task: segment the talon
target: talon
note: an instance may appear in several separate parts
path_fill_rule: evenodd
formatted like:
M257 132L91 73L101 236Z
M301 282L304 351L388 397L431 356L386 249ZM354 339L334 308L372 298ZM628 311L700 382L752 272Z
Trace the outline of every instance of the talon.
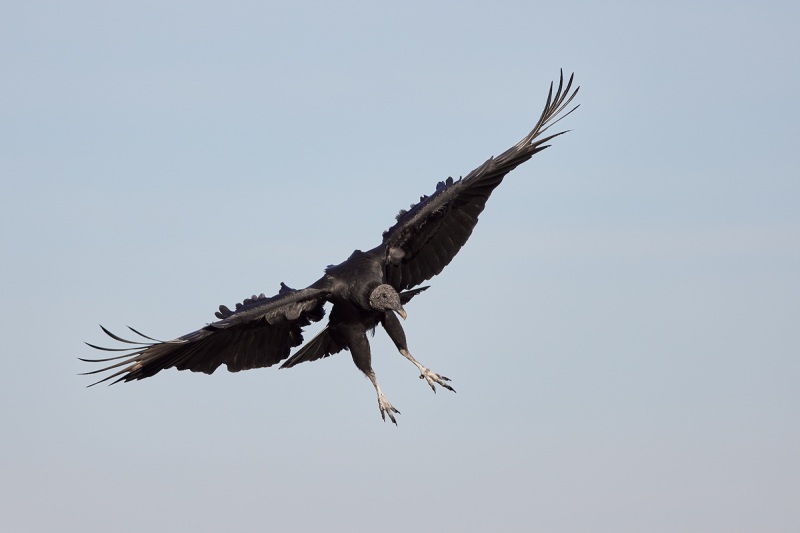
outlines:
M451 380L449 378L440 375L424 367L421 367L421 372L420 379L426 379L429 385L435 394L437 392L434 384L438 384L443 387L455 393L455 389L446 383Z
M380 392L379 394L378 401L379 405L379 409L383 420L385 422L387 414L392 423L394 423L397 427L397 422L395 417L392 413L400 414L400 411L395 408Z
M397 422L391 411L387 411L386 414L388 414L389 417L392 423L394 423L397 427ZM400 412L392 407L391 410L398 414L400 414ZM385 422L385 417L384 420Z

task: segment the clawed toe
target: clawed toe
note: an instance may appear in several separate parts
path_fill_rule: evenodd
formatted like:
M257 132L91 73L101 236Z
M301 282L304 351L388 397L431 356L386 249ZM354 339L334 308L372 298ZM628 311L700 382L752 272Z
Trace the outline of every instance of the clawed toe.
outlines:
M420 379L425 379L430 386L434 393L436 393L436 389L434 383L436 383L445 388L453 392L456 392L454 388L445 382L451 381L450 379L444 376L442 376L422 366L420 377Z
M395 418L394 414L402 414L381 394L378 399L379 407L383 421L384 420L385 422L387 414L392 423L393 422L397 426L397 422Z

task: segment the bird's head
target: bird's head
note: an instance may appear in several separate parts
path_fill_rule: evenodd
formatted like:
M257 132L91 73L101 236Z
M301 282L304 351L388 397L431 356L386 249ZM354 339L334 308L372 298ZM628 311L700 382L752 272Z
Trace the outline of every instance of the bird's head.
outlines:
M402 305L399 293L390 285L386 284L380 284L372 292L369 299L370 306L377 311L395 311L404 319L406 319L406 313Z

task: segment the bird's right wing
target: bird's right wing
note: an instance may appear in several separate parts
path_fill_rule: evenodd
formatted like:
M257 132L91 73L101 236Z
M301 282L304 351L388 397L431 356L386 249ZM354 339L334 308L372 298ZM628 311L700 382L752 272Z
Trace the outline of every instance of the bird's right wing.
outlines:
M152 376L164 369L174 367L180 370L188 370L210 374L224 363L231 372L273 365L288 357L292 348L303 343L302 328L323 318L328 292L316 284L306 289L294 290L282 284L278 295L272 297L254 296L237 305L234 311L222 305L216 315L220 320L171 341L159 341L129 328L147 341L131 341L118 336L101 326L104 332L115 340L133 346L129 348L106 348L90 344L88 345L99 350L125 352L120 356L102 359L81 359L93 363L117 361L113 364L85 374L92 374L122 368L94 384L116 378L115 382L137 380Z
M548 147L547 142L563 132L542 136L550 127L573 111L576 107L563 114L578 91L578 87L571 91L573 75L564 87L563 72L558 87L554 95L552 82L546 105L535 127L518 143L497 157L491 158L462 179L455 180L451 178L439 183L432 195L423 197L407 211L403 211L398 215L396 224L383 234L383 245L386 251L385 268L387 281L398 290L409 289L440 273L455 256L468 239L490 195L508 173L540 151Z

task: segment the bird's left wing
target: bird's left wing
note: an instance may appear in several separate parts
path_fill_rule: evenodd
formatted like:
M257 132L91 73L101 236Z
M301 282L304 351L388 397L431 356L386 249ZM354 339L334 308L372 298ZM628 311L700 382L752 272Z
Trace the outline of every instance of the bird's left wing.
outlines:
M491 158L460 180L449 179L439 183L432 195L423 197L407 211L401 211L397 218L397 223L383 234L383 246L386 251L385 268L387 281L398 290L409 289L440 273L467 241L490 195L508 173L540 151L548 147L545 143L564 132L543 136L547 129L573 111L576 107L561 115L578 92L578 88L572 89L573 75L564 86L563 72L555 95L551 84L547 102L539 120L533 130L514 146L497 157Z
M114 382L143 379L171 367L210 374L224 363L231 372L273 365L288 357L291 349L302 344L302 327L322 319L328 291L315 285L297 291L282 284L278 295L272 297L254 296L237 305L234 311L222 305L216 315L220 320L170 341L159 341L129 328L149 342L135 342L118 336L101 326L104 332L115 340L133 346L129 348L106 348L90 344L94 348L106 351L126 352L120 356L102 359L81 359L93 363L117 361L113 364L85 374L94 374L115 369L122 368L94 384L117 378Z

